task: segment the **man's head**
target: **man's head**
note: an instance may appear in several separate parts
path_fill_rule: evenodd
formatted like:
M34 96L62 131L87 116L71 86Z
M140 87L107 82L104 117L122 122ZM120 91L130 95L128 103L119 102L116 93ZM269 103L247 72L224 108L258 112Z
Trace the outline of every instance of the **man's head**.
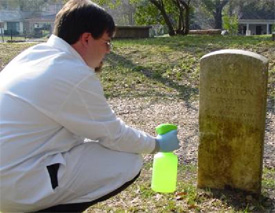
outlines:
M112 17L102 8L89 0L69 0L59 12L56 16L54 29L53 34L61 38L70 44L74 44L79 38L83 33L87 32L91 33L94 39L100 38L105 31L109 37L112 37L115 31L115 25Z
M71 45L80 54L87 64L89 66L94 68L99 67L106 53L110 53L110 40L114 34L115 30L115 25L112 17L102 8L89 0L69 0L59 12L56 16L55 25L54 29L53 34L61 38Z

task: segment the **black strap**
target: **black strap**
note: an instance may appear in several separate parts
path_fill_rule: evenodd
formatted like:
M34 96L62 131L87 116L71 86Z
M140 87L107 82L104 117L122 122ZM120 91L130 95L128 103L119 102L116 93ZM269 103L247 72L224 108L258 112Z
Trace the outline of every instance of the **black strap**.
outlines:
M51 181L52 187L54 190L58 185L58 171L60 164L55 164L51 165L47 166L47 167Z
M79 213L84 211L90 207L91 206L96 204L96 203L104 201L116 195L127 188L129 186L140 176L140 172L139 171L138 175L128 182L127 182L119 188L108 194L102 197L90 202L80 203L76 203L59 205L55 206L43 210L37 211L40 212L52 212L50 213L59 212L70 212Z

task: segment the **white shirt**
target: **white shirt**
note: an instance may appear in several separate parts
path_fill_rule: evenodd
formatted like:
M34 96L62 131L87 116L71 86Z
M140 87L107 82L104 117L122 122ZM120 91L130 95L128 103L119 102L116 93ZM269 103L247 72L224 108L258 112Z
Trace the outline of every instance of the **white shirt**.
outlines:
M43 164L63 163L63 159L61 154L82 143L84 138L89 138L112 150L135 153L151 153L155 147L155 138L143 132L125 125L113 112L106 101L101 84L93 69L89 68L79 54L67 43L53 34L47 43L36 45L21 53L10 63L5 68L0 74L0 145L1 153L0 164L1 192L8 191L19 178L29 178L29 183L41 185L40 192L44 183L32 177L32 173ZM30 202L35 202L32 197L36 195L36 199L43 198L44 193L34 192L29 195ZM14 199L28 199L19 197Z

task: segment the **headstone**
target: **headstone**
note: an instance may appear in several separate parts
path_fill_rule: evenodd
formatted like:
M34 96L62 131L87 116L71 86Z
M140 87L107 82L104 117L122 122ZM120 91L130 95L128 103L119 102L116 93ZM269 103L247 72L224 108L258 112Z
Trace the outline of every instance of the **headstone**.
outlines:
M200 139L198 155L198 188L213 188L220 189L233 188L238 189L256 194L260 194L261 190L261 183L264 139L266 108L268 65L268 60L264 57L258 54L252 52L240 50L221 50L206 55L201 58L200 69L200 92L199 123Z
M229 35L229 34L228 30L222 30L221 35Z
M246 30L246 36L250 36L251 35L251 31L250 30Z

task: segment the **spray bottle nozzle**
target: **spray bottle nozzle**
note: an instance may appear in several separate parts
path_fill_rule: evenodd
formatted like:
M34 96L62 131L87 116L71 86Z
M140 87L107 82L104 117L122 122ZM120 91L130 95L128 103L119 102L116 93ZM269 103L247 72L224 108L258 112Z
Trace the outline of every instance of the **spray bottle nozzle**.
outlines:
M163 124L161 124L156 127L156 130L157 134L162 135L167 133L173 130L177 130L177 126L173 124L165 123Z

